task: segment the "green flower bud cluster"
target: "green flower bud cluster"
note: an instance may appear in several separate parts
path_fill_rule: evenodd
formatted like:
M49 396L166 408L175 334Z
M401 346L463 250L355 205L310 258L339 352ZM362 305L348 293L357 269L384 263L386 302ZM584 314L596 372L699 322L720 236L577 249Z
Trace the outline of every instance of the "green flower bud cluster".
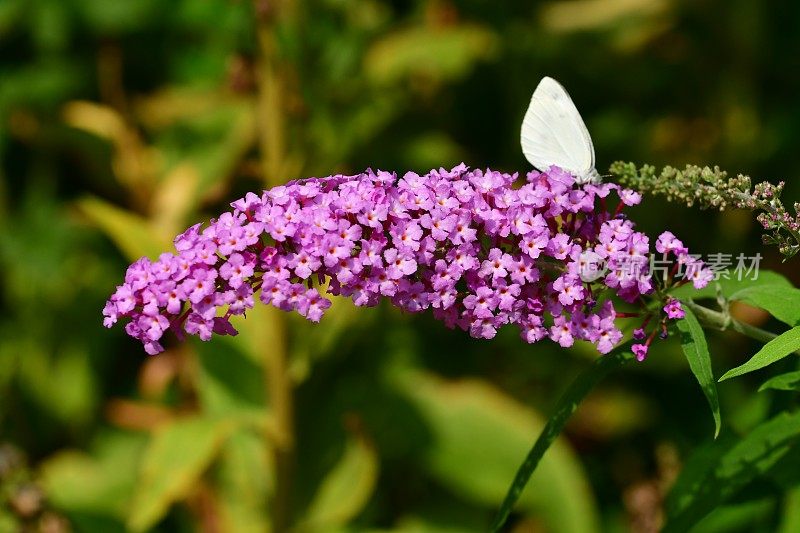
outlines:
M729 208L738 208L758 211L757 220L767 232L763 237L763 243L777 246L780 252L787 260L800 252L800 201L793 204L794 215L790 214L780 198L784 188L784 181L776 185L766 182L759 183L753 186L750 176L739 175L730 177L716 166L712 168L688 165L682 170L667 165L659 173L653 165L637 167L634 163L617 161L611 165L609 173L619 184L646 194L663 195L670 201L680 202L690 207L696 205L704 209L711 208L722 210Z

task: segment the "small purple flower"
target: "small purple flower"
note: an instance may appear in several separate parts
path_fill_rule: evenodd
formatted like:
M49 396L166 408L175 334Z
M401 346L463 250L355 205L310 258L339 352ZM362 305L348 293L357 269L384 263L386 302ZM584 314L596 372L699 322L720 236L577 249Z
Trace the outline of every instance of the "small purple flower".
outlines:
M213 319L208 320L195 313L191 313L187 318L184 326L187 333L198 336L202 340L206 341L210 340L213 332Z
M254 305L253 292L251 287L247 284L242 284L237 289L228 291L223 296L223 302L229 305L228 312L235 315L244 314L247 309L251 309Z
M469 243L477 239L477 230L471 227L470 224L471 220L465 215L461 215L455 222L453 232L450 237L453 244L457 245Z
M484 318L476 318L471 321L469 327L470 335L476 338L492 339L497 333L496 326L493 319L485 316Z
M505 269L513 264L512 259L510 255L497 248L494 248L489 252L488 259L483 261L479 274L480 276L484 277L491 276L493 280L500 278L504 278L509 272Z
M253 254L248 254L250 257L246 259L245 256L239 253L232 253L227 262L223 264L219 271L221 278L227 280L229 284L233 289L237 289L249 278L254 274L255 259Z
M679 300L671 298L668 302L663 308L664 311L669 319L681 319L685 317L685 312L683 309Z
M319 260L314 256L303 250L288 256L288 266L293 269L295 274L301 279L307 279L321 264Z
M501 279L499 285L496 289L496 295L498 299L498 308L503 311L509 312L513 310L516 303L520 302L519 297L521 290L520 286L517 283L507 284Z
M319 322L325 311L327 309L331 306L331 302L321 296L317 290L312 288L307 290L303 296L302 301L298 308L301 315L313 322Z
M579 280L568 276L560 276L553 284L553 289L558 292L558 299L561 304L565 306L571 305L576 301L583 299L584 293L583 287Z
M569 347L574 344L573 327L571 322L563 315L560 315L555 317L554 325L550 329L550 339L557 343L563 347Z
M533 260L526 255L522 255L512 260L508 268L512 282L521 285L533 282L538 281L539 277L539 272L534 266Z
M473 313L475 317L484 318L489 318L493 316L493 310L498 306L498 301L493 290L485 286L477 288L475 294L470 294L465 298L463 303L465 308Z
M660 253L672 253L677 255L681 255L687 253L687 249L684 247L682 242L675 237L675 235L668 231L661 233L656 242L656 250Z
M242 227L236 226L229 229L220 231L217 236L219 243L218 251L223 255L229 255L236 251L243 251L247 246L245 232Z
M642 198L641 194L635 191L628 189L623 189L619 191L620 200L626 205L631 206L637 205L641 202Z
M118 287L111 300L115 307L116 312L123 314L128 313L134 309L136 305L135 293L129 285L125 284Z
M420 225L415 222L402 222L394 224L390 230L390 235L395 246L400 249L409 249L415 251L419 249L420 244L419 242L423 234Z
M705 287L714 279L714 274L710 269L706 268L703 262L699 260L687 260L686 265L686 272L685 277L691 281L695 289L699 289Z
M468 271L478 267L480 263L477 258L477 249L470 244L466 244L457 248L452 248L445 257L462 272Z
M520 326L521 336L524 341L528 343L534 343L539 341L548 336L548 331L542 324L541 317L534 314L529 314Z
M169 322L167 318L159 314L152 315L142 315L139 319L138 324L139 328L143 331L146 338L151 341L158 341L161 337L169 325Z
M386 267L386 272L390 279L397 280L414 273L417 269L417 264L414 259L403 254L398 250L394 248L385 250L384 255Z
M646 359L649 347L647 344L633 344L631 348L633 353L636 357L637 361L641 362Z
M189 278L182 282L181 288L190 302L195 303L199 302L208 295L214 292L215 288L215 280L218 275L217 271L204 267L200 267L193 270Z
M432 238L436 241L443 241L447 239L455 228L458 215L452 214L447 215L446 212L438 211L430 214L425 214L420 218L420 222L423 228L430 230Z
M611 326L601 323L601 326L598 328L597 333L596 345L598 350L601 354L607 354L619 343L623 336L623 332L614 327L613 326L613 320Z
M572 246L569 235L562 233L560 233L551 238L547 246L548 253L553 257L557 259L564 259L568 256L572 250Z

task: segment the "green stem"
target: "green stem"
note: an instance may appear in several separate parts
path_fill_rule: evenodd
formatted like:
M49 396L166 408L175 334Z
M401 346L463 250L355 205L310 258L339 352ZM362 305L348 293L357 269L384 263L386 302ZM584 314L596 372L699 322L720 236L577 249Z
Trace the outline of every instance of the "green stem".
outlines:
M755 340L765 343L769 342L779 335L771 332L748 324L737 320L722 312L714 310L698 304L690 300L681 301L694 312L700 322L705 326L715 328L721 330L731 329ZM794 353L800 354L800 350Z
M265 355L265 380L270 409L267 424L267 447L273 458L275 470L275 485L271 508L273 532L288 531L291 521L291 506L292 482L294 475L295 450L293 385L288 366L288 349L286 335L286 321L279 310L270 307L270 319L273 329L270 348Z
M279 533L290 530L295 459L294 403L294 384L290 375L286 319L280 311L271 307L270 320L274 328L270 349L265 355L265 381L270 408L267 422L266 443L273 460L275 471L274 487L271 504L272 530ZM270 187L284 183L287 157L287 148L285 112L286 66L279 53L275 34L278 24L287 21L292 12L292 0L269 1L253 0L257 16L256 29L259 51L257 68L259 132L259 147L265 184Z
M258 91L257 109L259 128L259 147L262 158L262 168L267 187L283 183L286 179L287 161L286 111L288 66L279 54L276 30L279 25L288 23L294 15L294 0L279 0L275 1L253 0L258 15L259 6L268 11L257 17L256 34L259 50L259 58L256 67Z
M558 402L555 413L551 416L518 471L499 510L491 527L493 533L500 531L530 478L546 451L562 431L566 423L582 401L594 387L607 375L612 371L633 359L633 355L626 351L620 351L613 354L598 358L592 365L581 372L570 385Z

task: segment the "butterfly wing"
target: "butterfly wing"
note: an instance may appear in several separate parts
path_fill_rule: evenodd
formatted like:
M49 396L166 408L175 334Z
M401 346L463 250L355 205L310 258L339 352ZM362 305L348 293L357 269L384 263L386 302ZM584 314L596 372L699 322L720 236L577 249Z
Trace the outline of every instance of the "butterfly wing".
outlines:
M531 164L540 170L546 170L552 165L558 166L576 175L579 182L590 181L596 173L594 169L595 157L593 144L588 131L577 109L566 91L560 84L550 77L543 77L533 94L521 127L521 144L524 155Z

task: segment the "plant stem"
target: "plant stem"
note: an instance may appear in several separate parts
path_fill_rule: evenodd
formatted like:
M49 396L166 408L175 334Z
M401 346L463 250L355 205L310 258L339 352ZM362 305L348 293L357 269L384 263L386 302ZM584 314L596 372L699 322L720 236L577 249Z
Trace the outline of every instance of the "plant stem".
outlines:
M265 355L265 380L269 402L269 415L267 437L268 452L272 454L275 468L275 485L271 508L273 531L280 532L289 530L291 515L291 501L295 446L294 427L293 383L288 368L288 351L285 318L279 310L270 308L270 320L272 327L271 348Z
M773 333L737 320L719 311L714 310L698 304L690 300L687 300L682 302L694 312L698 319L703 325L721 330L725 330L729 328L755 340L765 343L769 342L779 335ZM800 355L800 349L794 353Z
M580 403L601 380L612 371L635 357L629 352L621 350L610 355L600 357L589 367L583 370L569 386L558 402L555 412L550 418L517 472L491 527L493 533L500 531L530 478L545 453L562 431L566 423L577 409Z
M291 16L293 12L293 2L286 0L278 1L254 0L257 18L256 34L259 48L259 59L256 68L258 90L257 113L260 131L259 146L262 157L262 168L267 187L282 183L287 178L284 174L287 165L285 105L286 95L286 77L287 65L280 58L275 34L277 25Z
M774 215L779 215L778 210L773 205L766 201L756 199L750 194L742 192L738 192L734 195L743 201L753 203L760 209ZM782 226L795 240L797 245L800 246L800 232L787 226Z
M270 348L265 355L265 380L269 405L266 436L267 451L272 455L275 469L274 489L271 506L272 531L281 533L290 530L295 454L294 407L294 387L288 366L287 324L283 313L271 307L270 324L273 333ZM279 185L285 180L284 172L287 158L284 107L286 67L279 57L275 35L276 24L291 13L291 4L290 0L276 1L254 0L257 24L256 31L259 48L259 57L257 66L259 141L263 178L267 187Z

